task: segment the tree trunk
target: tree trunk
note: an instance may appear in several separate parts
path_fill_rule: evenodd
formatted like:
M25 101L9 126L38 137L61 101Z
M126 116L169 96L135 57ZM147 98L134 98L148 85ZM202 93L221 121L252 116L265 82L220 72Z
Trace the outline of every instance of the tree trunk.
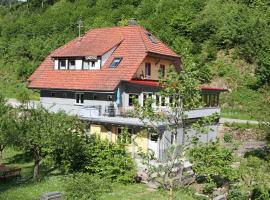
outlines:
M34 168L33 177L34 181L37 180L38 176L39 176L39 169L40 165L41 157L40 158L41 152L40 154L41 150L37 147L35 148L34 149L34 153L33 151L34 155Z
M3 162L3 151L4 150L0 149L0 166Z
M40 161L38 158L37 160L35 159L34 163L34 167L33 178L34 180L38 180L37 179L39 175L39 167Z
M173 182L172 177L169 182L170 185L168 186L170 187L169 190L169 196L168 200L173 200Z
M5 148L5 145L0 145L0 166L3 162L3 152Z

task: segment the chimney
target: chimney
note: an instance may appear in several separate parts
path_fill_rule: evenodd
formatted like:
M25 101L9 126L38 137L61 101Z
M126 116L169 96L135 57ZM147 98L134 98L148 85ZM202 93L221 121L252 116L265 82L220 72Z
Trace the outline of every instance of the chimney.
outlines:
M132 26L133 25L137 25L137 21L136 18L131 18L128 23L128 24Z

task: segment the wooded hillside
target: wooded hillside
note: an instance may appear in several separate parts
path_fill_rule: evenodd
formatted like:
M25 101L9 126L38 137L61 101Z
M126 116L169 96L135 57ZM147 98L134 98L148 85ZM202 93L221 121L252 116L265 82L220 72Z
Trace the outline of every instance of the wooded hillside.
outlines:
M238 110L252 116L250 106L254 107L261 100L259 105L269 98L270 72L270 4L268 0L146 0L31 0L25 3L2 0L0 8L0 90L8 97L15 97L25 90L25 85L27 78L33 71L51 51L78 35L77 21L81 18L84 26L83 32L95 27L116 26L127 25L129 19L135 17L139 23L175 50L178 54L182 55L185 67L198 71L198 76L202 83L210 83L216 86L227 86L232 91L224 95L224 108Z

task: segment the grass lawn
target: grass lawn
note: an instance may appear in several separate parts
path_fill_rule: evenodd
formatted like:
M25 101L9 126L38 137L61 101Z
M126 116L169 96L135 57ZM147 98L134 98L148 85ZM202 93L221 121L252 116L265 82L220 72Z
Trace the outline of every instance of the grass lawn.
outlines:
M237 109L221 108L221 117L224 118L238 119L247 120L257 120L253 118L247 113L246 113L243 111Z
M64 192L65 190L66 179L64 175L58 174L56 170L52 173L45 175L44 168L43 165L42 177L40 181L36 182L32 182L31 177L32 176L33 162L26 156L21 152L9 148L4 151L4 161L7 165L11 165L18 166L22 168L22 177L16 180L16 179L0 183L0 200L37 200L42 194L55 191ZM145 185L141 184L130 184L112 183L113 192L101 196L101 200L163 200L167 199L165 192L159 191L152 191L148 189ZM177 191L175 194L175 200L193 200L193 195L183 191Z

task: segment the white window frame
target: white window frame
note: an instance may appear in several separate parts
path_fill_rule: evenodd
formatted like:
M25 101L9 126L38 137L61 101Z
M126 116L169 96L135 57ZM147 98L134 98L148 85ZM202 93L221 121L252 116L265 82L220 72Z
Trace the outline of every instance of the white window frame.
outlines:
M72 59L68 60L68 70L75 70L76 68L76 59ZM71 61L74 61L74 65L71 65Z
M138 93L128 93L127 98L128 96L127 101L127 106L130 107L134 106L135 105L130 105L130 100L129 102L130 96L131 95L137 95L138 97L138 101L140 101L140 94Z
M75 95L75 104L78 105L82 105L86 102L85 101L84 93L80 92L76 92ZM77 95L79 95L79 102L77 102ZM82 96L83 94L83 98L82 100Z
M67 60L65 59L59 59L58 62L58 69L61 70L67 70ZM61 61L64 61L65 62L65 66L63 66L61 65Z

